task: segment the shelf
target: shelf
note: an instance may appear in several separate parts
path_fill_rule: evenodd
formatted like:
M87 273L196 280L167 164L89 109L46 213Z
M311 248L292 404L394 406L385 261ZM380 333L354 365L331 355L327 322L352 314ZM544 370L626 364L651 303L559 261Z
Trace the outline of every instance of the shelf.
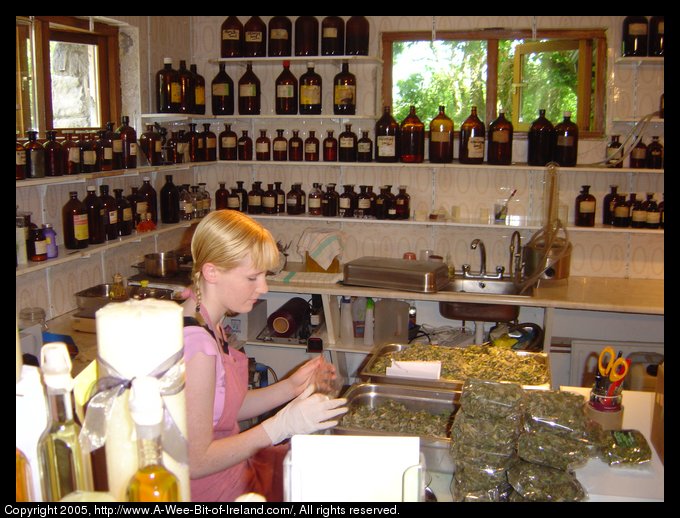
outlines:
M614 123L625 123L627 124L640 122L641 118L639 117L621 117L619 118L615 118L611 121ZM654 124L664 124L665 119L657 117L653 117L647 122Z
M226 63L245 64L249 62L253 64L264 63L280 63L284 61L297 62L339 62L346 61L357 64L382 64L383 61L379 58L371 56L357 55L319 55L317 56L279 56L222 58L207 60L211 64Z
M378 116L374 115L340 115L332 114L310 115L303 114L289 115L279 115L274 113L255 115L211 115L189 114L155 113L149 114L141 114L140 119L155 119L156 121L177 122L185 123L209 121L246 121L262 119L263 120L278 120L282 119L306 121L304 120L314 119L340 121L356 119L365 120L377 120Z
M615 62L616 64L636 66L646 65L653 66L664 66L664 57L655 57L629 56L627 57L620 57L616 58Z

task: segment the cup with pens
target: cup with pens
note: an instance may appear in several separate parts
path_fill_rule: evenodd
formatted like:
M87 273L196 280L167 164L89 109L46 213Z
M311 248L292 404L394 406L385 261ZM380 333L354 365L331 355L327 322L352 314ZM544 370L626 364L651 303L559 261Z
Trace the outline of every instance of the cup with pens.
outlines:
M598 363L594 386L590 393L590 397L586 407L588 415L602 425L603 429L620 429L622 424L623 412L622 398L623 381L630 369L630 360L622 358L621 350L616 356L613 347L605 347L601 352L598 358Z

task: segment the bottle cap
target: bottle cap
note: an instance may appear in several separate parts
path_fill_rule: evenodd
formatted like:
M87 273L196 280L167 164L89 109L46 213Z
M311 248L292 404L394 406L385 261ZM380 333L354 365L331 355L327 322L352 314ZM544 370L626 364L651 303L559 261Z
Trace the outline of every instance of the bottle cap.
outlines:
M283 66L285 67L290 66L290 60L284 60L283 62Z
M164 64L172 64L172 58L169 57L165 57L163 60Z
M136 424L149 426L155 425L161 422L163 418L163 405L160 393L160 385L158 379L150 376L137 377L133 380L129 402L129 407L130 413Z
M571 112L569 111L565 111L563 114L564 117L571 117Z
M374 309L375 305L375 303L371 297L367 297L366 302L366 309Z
M307 63L307 67L310 68L314 68L315 65L314 62L311 61Z
M53 342L44 344L41 350L41 368L43 375L43 379L46 386L53 389L59 389L69 391L73 389L73 379L71 376L71 371L72 365L66 344L62 342Z

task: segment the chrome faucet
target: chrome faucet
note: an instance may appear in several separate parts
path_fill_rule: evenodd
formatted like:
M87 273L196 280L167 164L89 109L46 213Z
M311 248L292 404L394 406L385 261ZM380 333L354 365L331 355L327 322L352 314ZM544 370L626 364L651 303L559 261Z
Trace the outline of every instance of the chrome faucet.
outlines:
M518 231L514 231L512 235L509 249L510 253L509 272L510 277L515 281L519 281L521 279L522 261L521 235Z
M471 264L463 264L462 269L463 277L471 279L502 279L505 268L504 266L496 266L496 274L487 274L486 253L486 249L482 240L478 239L474 239L471 244L470 249L479 249L480 253L480 270L478 274L473 274L470 272Z
M480 268L479 277L486 277L486 251L485 246L482 240L478 239L474 239L469 247L472 249L477 249L479 246L480 254L480 262L481 260Z

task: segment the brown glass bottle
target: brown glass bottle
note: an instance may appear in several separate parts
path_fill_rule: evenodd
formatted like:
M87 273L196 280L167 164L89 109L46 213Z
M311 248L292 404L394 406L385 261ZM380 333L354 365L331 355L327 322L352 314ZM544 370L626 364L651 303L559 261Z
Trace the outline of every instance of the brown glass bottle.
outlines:
M132 169L137 167L137 142L136 131L129 124L129 116L122 116L122 124L117 130L122 146L122 163L121 165L123 169ZM115 153L115 145L114 147L114 155Z
M221 25L221 44L220 49L222 58L237 57L243 56L242 46L243 38L243 25L237 16L228 16Z
M646 167L652 169L662 169L664 166L664 149L662 145L659 140L659 136L652 136L652 141L647 147L647 162Z
M649 23L648 56L664 56L665 52L664 46L664 16L651 16Z
M155 76L156 98L156 109L158 113L175 113L179 112L180 104L180 88L179 73L172 68L172 58L164 57L164 67L157 72Z
M248 130L242 130L242 136L238 139L237 144L237 148L238 160L253 160L253 143L252 139L248 135Z
M173 175L165 175L165 179L166 181L160 191L160 216L162 223L168 224L177 223L180 221L180 192L178 188L173 182Z
M215 193L215 210L220 210L228 208L228 202L229 192L226 188L226 182L219 182L219 187Z
M400 155L400 141L399 136L400 130L399 125L391 115L389 106L383 107L383 114L380 119L376 122L375 129L375 160L378 162L398 162Z
M295 40L294 42L295 56L317 56L319 53L319 23L315 16L299 16L295 21Z
M470 116L462 123L459 138L459 162L466 164L480 164L484 162L485 140L485 128L484 123L477 117L477 106L472 106Z
M217 135L210 130L210 123L204 123L203 125L204 131L200 134L203 140L204 146L204 160L209 161L217 161Z
M297 215L303 213L302 209L302 205L300 197L300 193L296 186L292 184L291 188L286 195L286 213L289 215Z
M161 137L159 133L155 131L155 127L154 124L146 124L146 131L140 136L139 143L140 150L144 155L148 161L148 165L155 166L162 164L161 143Z
M247 63L246 67L246 71L239 80L238 85L238 106L240 115L259 115L261 102L261 88L259 79L252 70L252 64Z
M345 23L342 17L336 16L326 16L321 23L321 55L344 55L345 35Z
M429 127L430 132L429 147L429 161L433 163L452 163L454 154L454 128L453 121L445 114L445 106L440 105L438 115L431 120Z
M262 196L264 192L261 188L261 181L257 181L252 184L251 190L248 193L248 206L247 210L248 214L262 214Z
M27 131L28 141L25 146L26 154L26 178L41 178L45 177L45 151L43 146L37 139L38 131Z
M373 158L373 143L369 136L368 130L362 131L362 136L357 142L357 162L372 162Z
M554 161L564 167L572 167L577 165L579 132L577 125L571 121L571 112L566 111L562 122L558 123L555 127L555 136Z
M285 130L281 129L276 129L277 135L272 142L272 159L275 161L287 161L288 151L288 143L287 139L283 135Z
M276 192L272 183L268 183L267 188L264 193L262 197L262 209L264 214L277 214L277 197Z
M343 62L339 73L335 75L333 85L333 103L334 114L339 115L354 115L356 112L356 76L349 71L348 66L348 62Z
M243 186L244 182L240 180L236 182L237 184L236 192L240 199L241 206L240 209L241 212L247 212L248 206L248 193Z
M243 57L265 57L267 54L267 29L266 25L259 16L251 16L245 23L243 27Z
M555 141L555 129L553 125L545 116L546 109L539 109L539 117L532 122L528 134L528 165L543 166L553 160Z
M380 191L375 200L375 217L380 220L389 219L389 214L390 210L395 210L395 216L396 214L396 209L393 209L391 202L392 198L388 192L390 188L386 185L380 186Z
M302 161L304 156L304 144L303 140L299 136L299 130L292 130L293 136L289 139L288 144L288 161Z
M255 144L255 154L256 160L261 161L271 161L271 140L267 136L266 130L260 130L260 136L256 139Z
M506 119L505 114L503 110L499 110L499 116L489 126L488 146L487 155L487 163L494 165L510 165L512 161L513 129L512 123Z
M647 56L648 42L648 19L644 16L628 16L624 18L622 30L622 56Z
M96 150L101 172L102 171L109 171L113 169L113 150L110 141L107 139L105 130L101 130L97 132Z
M64 131L65 140L62 145L64 162L63 169L64 174L68 175L79 174L81 171L80 156L80 150L79 145L73 133Z
M339 195L338 206L338 213L339 217L354 217L358 203L358 196L354 189L354 184L347 184L343 186L343 192Z
M231 192L229 192L226 198L226 208L232 210L241 211L241 199L237 190L237 189L232 187Z
M185 136L186 138L186 144L188 148L189 162L198 162L203 160L202 149L202 141L199 134L196 130L196 123L188 123L189 129Z
M112 165L114 170L123 169L123 143L118 133L114 130L115 124L112 120L106 123L106 140L111 142L112 151L113 153Z
M269 20L268 27L268 56L291 56L292 46L292 21L286 16L274 16Z
M372 201L373 197L368 193L368 185L359 185L360 191L357 197L357 217L365 218L372 217L373 213L372 206Z
M645 228L652 229L656 229L660 228L661 218L661 213L659 207L659 205L654 198L653 200L654 193L647 193L646 219L646 223Z
M219 70L217 74L213 79L211 83L211 102L212 114L217 116L222 115L234 115L234 85L233 81L226 71L224 63L218 63Z
M333 130L327 130L327 137L323 140L322 144L323 152L323 161L337 161L338 155L338 141L333 135Z
M205 79L202 75L198 73L196 64L190 64L190 71L194 77L194 109L192 113L199 114L205 114L206 108L205 83Z
M25 179L26 175L26 151L24 146L16 139L16 180L21 180Z
M605 195L603 199L602 210L603 216L602 221L603 225L613 225L613 212L616 201L617 195L618 185L610 185L610 192Z
M636 168L641 169L647 167L647 147L641 138L631 151L629 161L629 168Z
M119 188L113 190L116 204L117 216L117 230L119 236L126 236L131 234L134 227L133 218L133 214L131 204L128 199L123 196L123 189Z
M623 156L624 150L622 145L619 140L620 136L618 135L612 135L610 141L607 146L606 151L606 166L612 168L623 168Z
M151 215L151 219L155 225L158 223L158 202L156 190L151 186L150 177L143 177L143 183L138 192L138 206L140 202L146 203L146 213Z
M326 190L323 195L322 202L322 216L327 217L337 217L339 212L339 201L340 195L335 189L337 184L333 183L330 183L326 185Z
M647 208L647 203L640 200L635 200L633 203L631 213L631 219L630 224L631 228L645 228L646 224L647 214L646 210Z
M304 161L319 161L319 140L315 136L315 131L310 129L308 137L304 140Z
M401 184L398 188L398 193L395 197L396 219L403 220L408 220L410 217L410 195L406 192L407 186Z
M306 201L307 197L306 193L302 188L302 182L296 182L293 184L293 188L297 190L300 196L301 212L299 213L304 214L306 211Z
M319 115L322 111L322 79L320 75L315 72L314 66L314 62L308 62L306 72L300 76L299 85L299 114L314 114Z
M284 59L283 64L283 69L275 81L275 112L279 115L293 115L297 114L298 108L298 81L294 75L290 70L290 61Z
M104 184L99 187L100 193L99 199L102 205L102 213L104 224L104 233L106 241L118 239L118 222L116 202L114 197L109 194L109 186Z
M345 55L368 55L369 43L369 37L370 29L368 19L364 16L351 16L346 23Z
M80 249L87 248L89 241L88 213L85 204L79 200L77 190L69 192L70 199L62 208L62 234L64 237L64 246L68 249Z
M626 226L631 226L632 222L632 214L635 207L638 202L636 193L629 193L629 199L625 202L628 209L628 225Z
M104 209L101 201L96 194L96 188L93 186L87 186L87 195L83 201L87 211L89 244L98 244L102 243L106 240L105 227Z
M417 115L415 105L410 105L409 114L402 122L400 126L400 161L407 163L422 163L424 159L424 125Z
M195 105L195 101L194 97L195 93L195 78L191 71L187 69L185 60L180 60L180 66L178 71L180 87L180 103L179 112L182 113L189 114L194 113Z
M229 161L238 159L237 145L238 137L236 133L231 130L231 123L225 123L225 130L220 133L218 138L219 146L219 159Z
M185 157L186 143L185 130L180 130L176 132L171 132L171 138L168 139L167 146L169 150L168 155L171 163L179 164L184 163Z
M86 173L97 172L101 171L100 166L99 157L97 153L96 139L94 135L90 133L85 133L82 135L81 146L81 172Z
M630 217L628 204L624 195L617 195L614 207L613 216L613 226L622 228L630 226Z
M576 197L575 204L575 225L582 227L593 227L595 223L596 203L596 199L593 195L589 193L590 185L583 185L581 193Z
M351 131L351 124L345 124L345 130L338 136L338 160L342 162L357 162L357 135Z
M286 209L286 194L282 187L282 181L274 181L274 189L276 196L276 203L277 213L285 213Z
M307 207L309 215L314 216L322 216L322 203L323 193L321 190L321 184L317 182L313 182L312 187L309 193L308 198Z
M44 145L45 155L45 176L63 176L63 171L64 160L63 153L63 147L56 139L57 132L54 130L46 131L47 140Z
M143 209L144 212L140 214L138 210L138 203L140 199L138 191L140 187L134 186L131 189L131 193L126 197L130 204L132 212L133 220L133 229L141 221L141 217L145 215L146 207L144 204Z

